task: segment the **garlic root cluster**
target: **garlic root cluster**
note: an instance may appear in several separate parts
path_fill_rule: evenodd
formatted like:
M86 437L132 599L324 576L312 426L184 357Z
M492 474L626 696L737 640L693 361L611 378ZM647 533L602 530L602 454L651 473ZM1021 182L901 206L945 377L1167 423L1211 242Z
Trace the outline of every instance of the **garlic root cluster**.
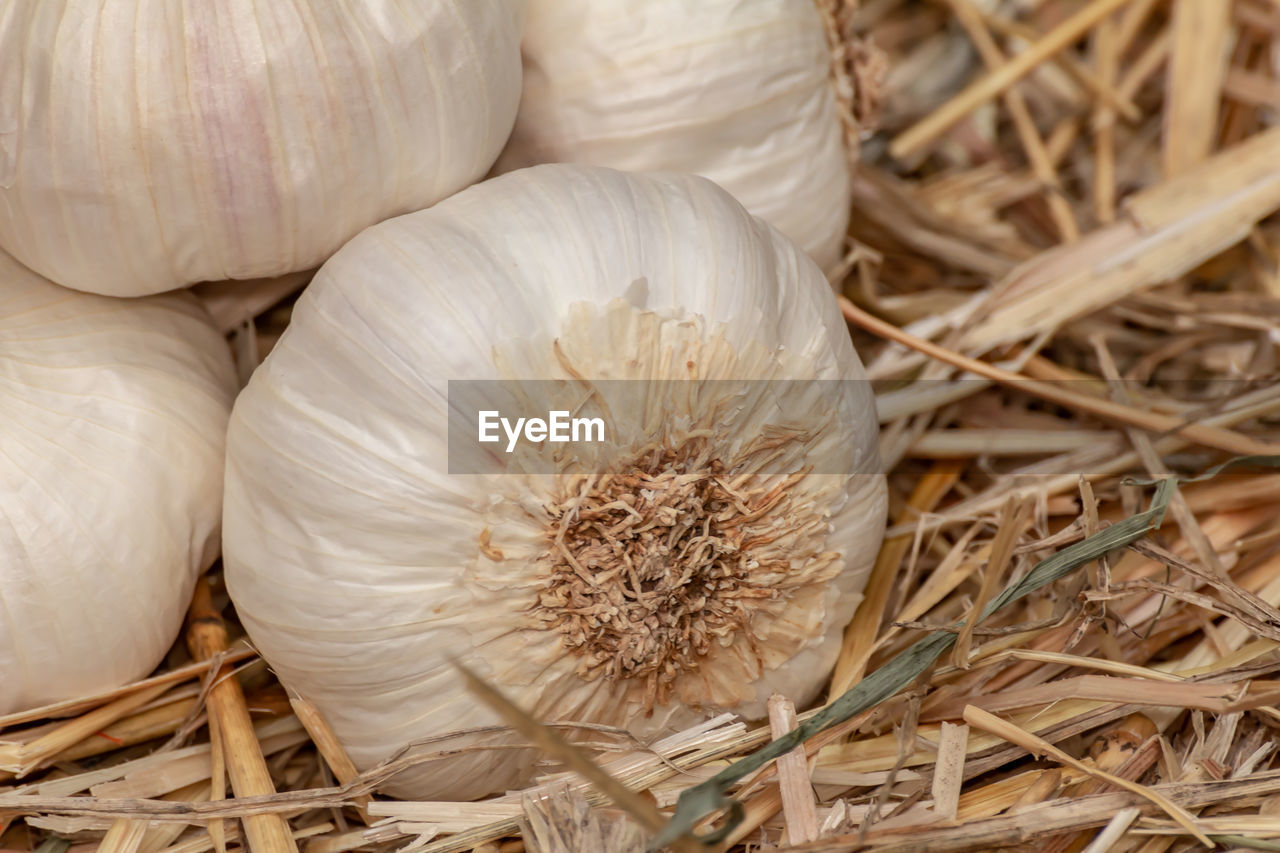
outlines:
M109 689L147 674L162 660L181 624L196 576L217 556L222 495L225 430L237 384L227 345L194 298L183 293L120 301L56 287L0 252L0 714Z
M864 376L825 279L810 259L711 182L693 176L628 174L597 167L548 164L486 181L424 211L386 221L357 236L322 268L295 308L291 326L237 401L229 430L224 555L229 588L252 639L287 685L320 706L360 767L368 767L413 741L498 722L468 695L448 658L455 655L543 720L609 723L645 736L667 732L725 708L758 717L775 689L804 702L827 676L884 528L885 486L878 469L874 401L866 382L843 382L836 397L815 401L783 435L753 398L721 399L704 379L857 380ZM513 463L502 473L461 477L447 474L448 380L530 378L579 381L607 396L603 380L645 382L646 393L610 398L602 408L631 405L662 427L653 443L612 448L613 465L603 472L554 473ZM419 798L469 799L515 785L530 773L531 751L476 751L421 766L393 780L389 792ZM770 473L758 461L778 448L831 473ZM451 750L477 741L468 736L447 742Z

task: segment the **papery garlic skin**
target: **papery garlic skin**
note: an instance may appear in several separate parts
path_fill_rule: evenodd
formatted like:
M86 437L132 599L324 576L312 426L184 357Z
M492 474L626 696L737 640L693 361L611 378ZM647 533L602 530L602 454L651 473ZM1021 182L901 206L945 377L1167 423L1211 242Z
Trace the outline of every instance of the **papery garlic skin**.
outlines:
M0 714L113 688L149 673L162 659L178 634L197 574L215 560L219 544L225 428L237 386L229 349L197 301L185 293L125 300L78 293L51 284L0 252Z
M0 247L58 284L100 294L132 296L168 290L199 281L263 277L316 267L358 231L383 219L428 206L481 178L499 153L513 122L520 89L519 31L524 0L363 0L353 3L229 0L189 3L149 0L0 0Z
M543 621L564 615L549 582L547 508L563 498L567 484L552 474L451 476L447 472L447 379L651 377L696 378L862 379L864 374L827 283L813 261L707 180L679 175L637 176L597 167L548 164L477 184L429 210L384 222L360 234L325 265L295 307L290 327L238 399L229 430L223 554L229 589L252 639L285 684L317 704L360 767L370 767L411 741L501 722L466 691L448 656L455 656L544 721L580 720L626 727L641 736L673 731L724 708L757 717L775 689L803 702L813 696L829 673L883 533L886 489L878 467L875 404L867 382L850 381L829 407L857 429L810 448L852 474L804 477L783 511L764 520L781 526L779 544L797 555L788 589L747 630L715 643L696 671L682 669L657 703L646 678L612 678L600 665L584 680L595 650ZM386 789L405 797L467 799L515 786L531 772L532 751L478 751L402 773ZM462 737L438 745L450 749L475 741Z
M731 192L749 211L774 225L829 271L841 258L851 203L850 161L829 77L831 60L821 19L812 0L648 0L531 0L523 39L524 75L522 100L511 139L497 166L502 172L538 163L575 162L602 165L630 171L679 171L706 176Z

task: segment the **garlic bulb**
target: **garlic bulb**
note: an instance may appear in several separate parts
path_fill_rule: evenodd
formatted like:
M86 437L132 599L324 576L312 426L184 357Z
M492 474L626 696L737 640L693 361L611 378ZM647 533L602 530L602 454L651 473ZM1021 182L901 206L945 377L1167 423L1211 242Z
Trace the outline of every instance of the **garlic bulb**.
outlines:
M877 458L874 401L829 288L814 262L708 180L680 175L634 176L599 167L547 164L489 180L431 208L368 228L328 261L296 305L290 327L237 401L229 430L223 553L229 589L251 637L287 686L318 704L360 767L369 767L411 741L498 722L465 691L447 656L455 655L541 719L623 725L641 736L668 732L726 708L757 716L774 689L804 702L826 679L884 529L885 489ZM611 469L565 474L510 462L503 473L449 475L450 380L529 379L565 380L566 393L614 394L599 410L623 402L662 424L662 445L615 447ZM531 751L476 751L406 771L388 789L399 796L473 798L515 784L530 772ZM839 380L834 396L810 399L809 420L783 437L817 473L736 477L757 468L780 432L746 380L787 380L812 391L810 380ZM611 546L593 532L606 516L616 525ZM714 396L726 380L739 391L730 399ZM603 391L606 380L641 393Z
M198 281L266 277L317 266L362 228L391 216L428 206L481 178L499 153L514 119L520 84L518 41L524 0L362 0L356 3L287 3L274 0L224 0L179 4L125 0L0 0L0 247L58 284L108 295L132 296L168 290Z
M531 0L523 39L524 71L523 96L512 137L498 164L502 171L548 162L582 162L632 171L682 171L709 177L729 191L754 214L771 223L808 252L826 270L840 260L851 202L850 168L829 76L831 60L821 19L813 0L650 0Z
M0 252L0 685L0 713L29 708L114 687L147 674L163 657L178 633L197 573L211 564L217 554L226 422L237 385L228 347L193 297L183 293L128 301L84 294L54 286Z

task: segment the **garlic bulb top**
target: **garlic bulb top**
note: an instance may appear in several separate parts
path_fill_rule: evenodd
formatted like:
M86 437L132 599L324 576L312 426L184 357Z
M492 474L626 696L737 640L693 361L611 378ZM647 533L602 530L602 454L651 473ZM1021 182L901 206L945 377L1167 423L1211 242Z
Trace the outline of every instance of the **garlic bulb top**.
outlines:
M506 140L518 104L520 81L518 42L524 0L363 0L357 3L288 3L271 0L228 0L180 4L126 0L0 0L0 247L60 285L111 295L131 296L164 291L202 280L264 277L317 266L359 230L382 219L429 205L484 176Z
M129 301L89 295L54 286L0 252L0 686L0 714L114 687L147 674L163 657L179 630L197 573L211 564L217 554L225 429L237 383L228 346L194 298L182 293Z
M753 213L771 223L808 252L825 269L840 259L851 200L850 168L829 76L830 56L821 19L812 0L646 0L530 0L523 42L524 70L523 96L512 137L498 164L503 172L536 163L579 161L633 171L679 170L708 177L728 190Z
M447 657L455 655L541 718L622 725L642 735L667 732L725 708L759 716L772 690L806 701L827 677L884 528L885 502L873 399L827 283L812 261L708 180L681 175L630 175L599 167L547 164L486 181L432 208L368 228L327 262L295 307L291 325L237 401L229 430L224 553L229 589L252 639L287 686L319 705L360 767L372 765L411 741L499 722L467 693ZM449 475L450 380L507 380L548 379L586 407L621 418L620 405L659 426L660 442L617 446L607 470L573 473L510 462L503 473ZM504 789L530 772L528 750L471 752L401 774L388 789L401 796L462 799ZM811 399L799 427L782 430L752 380L842 380L830 397ZM833 473L776 474L763 468L780 445Z

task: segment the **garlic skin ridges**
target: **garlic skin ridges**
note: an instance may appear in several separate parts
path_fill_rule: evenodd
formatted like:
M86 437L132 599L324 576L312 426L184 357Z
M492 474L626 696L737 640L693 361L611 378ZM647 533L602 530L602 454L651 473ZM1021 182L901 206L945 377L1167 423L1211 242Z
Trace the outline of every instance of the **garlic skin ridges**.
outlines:
M0 714L91 694L146 676L163 658L178 634L197 574L212 563L218 552L226 423L237 386L229 349L200 305L187 293L126 300L89 295L54 286L0 251Z
M486 181L432 208L368 228L325 264L295 307L291 325L237 401L229 430L224 542L228 587L251 638L287 686L319 706L360 768L371 767L411 742L501 721L474 701L449 660L454 655L544 721L579 720L626 727L642 738L676 730L723 709L760 717L773 690L806 702L829 674L884 530L886 498L873 396L828 285L814 262L708 180L682 175L630 175L599 167L547 164ZM448 379L571 378L593 380L630 379L654 392L607 403L639 406L671 427L667 464L697 476L625 488L635 457L621 452L619 474L610 480L513 468L500 475L448 475ZM796 448L828 475L768 476L740 487L745 514L732 506L706 464L746 459L770 414L750 400L732 406L740 415L708 442L696 432L720 422L726 400L708 398L715 383L652 382L671 378L850 379L818 406ZM393 796L469 800L527 781L535 755L529 750L465 751L402 774L384 787ZM647 523L629 526L624 513L615 534L659 598L609 609L624 572L596 590L578 588L555 541L603 573L611 560L580 521L589 512L618 512L627 499ZM452 751L494 737L460 736L437 744ZM581 631L587 611L608 623L603 633ZM661 610L667 626L652 632L640 624ZM652 530L687 556L668 559ZM697 514L697 530L679 526Z
M199 281L267 277L316 267L358 231L383 219L428 206L481 178L491 166L509 134L518 103L521 71L517 47L525 0L363 0L357 3L238 0L179 2L160 0L0 0L0 247L57 284L100 294L133 296L169 290Z
M496 168L503 172L539 163L571 162L601 165L629 171L678 171L706 176L731 192L751 212L773 224L828 271L841 260L851 204L851 166L829 76L831 59L822 20L812 0L655 0L530 0L522 48L524 63L523 93L515 127Z

